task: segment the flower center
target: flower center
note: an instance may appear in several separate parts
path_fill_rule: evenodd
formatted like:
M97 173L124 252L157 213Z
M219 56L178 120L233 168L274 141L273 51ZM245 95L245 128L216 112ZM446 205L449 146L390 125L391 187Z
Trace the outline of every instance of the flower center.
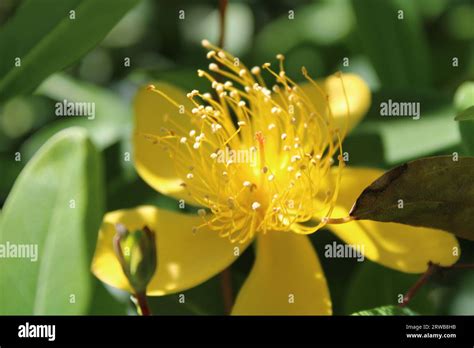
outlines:
M301 233L310 233L320 228L331 214L337 194L337 185L332 188L326 185L334 156L339 152L339 169L343 167L340 129L336 128L328 102L319 107L315 106L300 87L287 77L283 66L284 56L277 55L280 65L279 73L274 72L266 62L261 67L275 77L275 85L269 89L262 78L260 66L248 69L235 57L204 40L202 45L209 49L207 56L216 62L209 65L210 73L198 69L198 75L209 80L214 90L214 96L194 90L187 95L195 107L190 110L184 110L190 121L191 129L185 129L169 117L165 120L169 126L162 129L163 134L145 134L148 139L165 147L172 157L176 172L183 181L183 186L198 203L209 210L212 214L206 214L206 210L199 210L204 222L196 230L205 226L217 231L221 236L243 243L259 232L292 230ZM153 86L149 86L150 90L161 95L178 108L183 107ZM325 102L328 98L303 69L304 76L323 94ZM300 225L316 217L320 217L314 226ZM217 73L217 77L212 77L211 72ZM219 82L222 78L229 80Z

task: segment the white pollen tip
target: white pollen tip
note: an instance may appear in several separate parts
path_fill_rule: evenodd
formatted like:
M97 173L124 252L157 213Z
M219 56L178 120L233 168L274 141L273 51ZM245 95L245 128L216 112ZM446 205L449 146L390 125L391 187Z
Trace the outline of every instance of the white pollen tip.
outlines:
M180 142L180 143L185 144L187 142L187 138L185 137L181 137Z
M251 73L255 75L258 75L261 71L260 67L256 66L255 66L251 69Z
M261 206L262 205L258 202L253 202L251 206L253 210L256 210L260 208Z
M239 76L242 77L245 75L246 75L246 70L245 69L241 69L239 72Z
M274 114L276 114L281 112L281 109L278 107L274 107L271 109L271 113Z
M284 55L282 54L278 54L277 53L276 58L280 60L284 59Z
M211 129L213 133L215 133L220 129L223 127L219 124L215 123L214 123L212 124L211 125Z
M199 77L203 77L204 75L204 71L199 69L197 72Z
M240 107L244 107L246 105L245 101L242 101L242 100L238 102L238 106Z
M244 181L243 184L244 187L250 187L251 186L251 182L249 181Z
M209 66L209 70L212 71L218 71L219 69L218 65L214 63L210 63Z
M195 176L191 173L188 173L186 176L187 179L193 179L194 177Z
M226 57L225 53L223 51L219 51L218 54L219 57L223 59L227 58Z
M203 39L201 42L201 45L206 48L209 48L210 47L210 43L207 39Z
M213 51L209 51L206 56L209 60L210 59L214 56L215 56L216 52L212 50Z
M198 209L198 210L197 212L200 217L202 217L206 216L206 210L204 209Z
M292 156L291 161L293 163L297 161L301 160L301 156L297 155L293 155L295 156Z

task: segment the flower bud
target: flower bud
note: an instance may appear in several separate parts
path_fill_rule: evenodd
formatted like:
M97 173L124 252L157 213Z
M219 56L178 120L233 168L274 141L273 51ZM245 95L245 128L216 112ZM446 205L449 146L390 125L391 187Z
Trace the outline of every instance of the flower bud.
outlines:
M129 282L136 294L146 293L146 289L156 270L157 266L157 256L155 238L155 233L146 226L141 229L130 233L123 224L116 224L115 227L117 232L114 238L114 248L116 255Z

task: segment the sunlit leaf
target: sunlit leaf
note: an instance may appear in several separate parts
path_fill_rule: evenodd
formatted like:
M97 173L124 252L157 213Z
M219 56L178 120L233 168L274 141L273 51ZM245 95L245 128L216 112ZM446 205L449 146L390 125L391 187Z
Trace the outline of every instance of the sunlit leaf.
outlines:
M355 132L361 131L378 135L382 141L385 160L387 164L399 164L417 158L441 153L447 149L460 144L461 140L457 122L452 119L455 111L450 97L441 93L423 90L403 91L397 91L390 88L385 88L373 94L373 102L367 116L361 124L356 128ZM414 102L419 104L419 117L412 115L393 117L381 116L381 104L390 101L398 103ZM421 138L420 135L426 135Z
M405 307L403 308L395 306L386 306L382 307L379 307L371 309L365 310L355 313L351 315L358 316L394 316L392 315L413 316L418 314L416 313L410 309Z
M42 147L21 172L4 205L0 227L0 246L6 254L0 257L0 314L84 314L88 312L94 283L90 268L94 246L103 213L103 189L101 161L98 153L90 141L85 130L78 128L70 128L54 136ZM23 246L23 257L14 257L13 251Z
M457 112L467 109L474 105L474 82L471 81L467 81L460 86L455 93L454 102ZM474 122L459 122L458 124L459 130L461 134L462 140L463 145L465 150L468 155L474 155Z

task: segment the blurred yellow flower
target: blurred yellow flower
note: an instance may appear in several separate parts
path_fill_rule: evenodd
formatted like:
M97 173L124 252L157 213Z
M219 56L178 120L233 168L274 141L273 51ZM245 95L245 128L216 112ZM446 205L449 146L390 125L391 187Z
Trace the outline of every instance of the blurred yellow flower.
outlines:
M306 234L312 233L326 226L349 244L364 246L365 256L388 267L405 272L424 272L429 261L448 266L458 260L452 249L459 246L452 235L441 231L395 224L366 221L353 221L331 225L331 215L346 217L354 201L364 188L383 173L379 169L345 168L341 143L346 133L358 123L368 110L371 97L369 88L362 79L353 74L338 74L316 84L303 69L308 82L299 86L285 74L283 56L278 54L279 70L274 72L269 63L248 69L237 58L204 40L203 45L209 50L207 57L213 60L208 71L198 70L198 76L208 79L212 86L214 95L193 90L186 95L175 87L162 83L140 90L135 101L134 161L137 171L146 182L161 193L203 208L195 216L148 206L112 212L106 215L100 233L92 268L98 278L115 287L129 289L128 283L113 252L112 245L115 224L120 223L133 230L147 226L157 233L158 270L148 288L148 295L161 295L178 292L200 284L229 266L255 238L257 242L255 263L236 300L232 314L311 314L328 315L332 313L330 296L324 275L317 256ZM267 87L262 75L263 70L274 76L275 84Z

